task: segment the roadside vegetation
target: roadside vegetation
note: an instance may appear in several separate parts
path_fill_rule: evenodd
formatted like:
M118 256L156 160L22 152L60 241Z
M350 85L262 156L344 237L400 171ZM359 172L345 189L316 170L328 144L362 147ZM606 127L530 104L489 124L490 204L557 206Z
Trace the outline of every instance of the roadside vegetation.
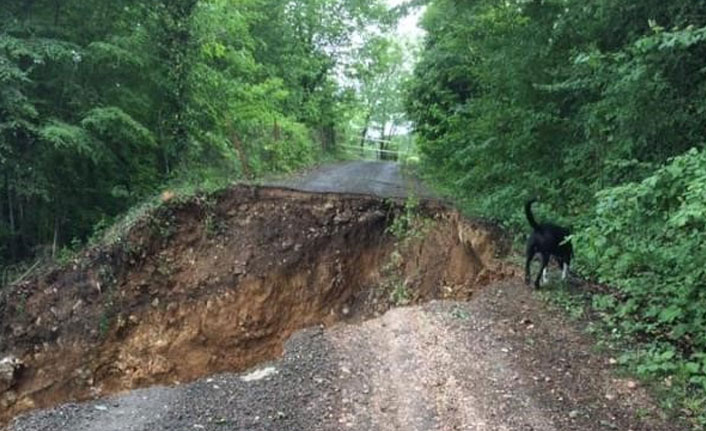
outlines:
M587 278L611 287L606 294L592 295L589 306L600 316L609 337L632 341L621 361L639 375L677 396L669 399L680 416L688 416L696 428L706 425L706 228L706 155L704 148L706 77L706 6L700 2L687 1L601 0L588 3L574 0L456 2L449 0L432 0L422 23L429 34L407 94L407 110L414 122L425 174L471 213L496 219L518 233L527 230L521 206L529 196L541 196L547 216L573 227L578 271Z

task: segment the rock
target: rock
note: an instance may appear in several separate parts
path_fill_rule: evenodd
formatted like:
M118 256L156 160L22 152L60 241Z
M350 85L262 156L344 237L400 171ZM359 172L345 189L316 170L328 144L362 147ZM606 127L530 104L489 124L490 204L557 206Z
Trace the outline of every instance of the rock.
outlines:
M0 399L0 405L3 409L7 409L12 406L17 402L17 395L14 391L10 390L6 392L5 392Z
M335 215L333 220L335 224L344 224L350 222L353 217L351 213L349 211L345 211L336 215Z
M14 356L8 356L1 360L0 361L0 393L4 392L14 387L21 372L24 367L23 362Z
M76 312L77 311L84 305L84 301L81 299L80 299L76 301L72 308L72 311Z
M25 397L21 399L16 403L17 410L21 411L34 409L36 405L34 401L31 398Z
M26 331L26 330L23 326L19 325L11 325L12 331L13 336L17 338L18 338L23 335Z
M569 412L569 417L572 419L574 419L579 416L580 412L577 410L571 410L573 411Z

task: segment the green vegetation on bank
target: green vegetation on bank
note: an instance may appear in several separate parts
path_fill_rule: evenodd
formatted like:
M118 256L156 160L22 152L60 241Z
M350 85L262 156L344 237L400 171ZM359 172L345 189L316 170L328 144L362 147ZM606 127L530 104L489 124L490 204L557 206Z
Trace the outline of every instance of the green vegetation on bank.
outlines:
M583 275L615 287L612 294L593 297L593 305L615 332L640 342L627 362L646 378L665 382L682 392L683 406L697 427L706 423L706 205L706 154L704 150L706 119L706 8L704 2L641 0L530 0L457 2L450 0L431 1L422 23L429 34L407 93L407 111L415 124L423 167L428 176L472 213L497 219L516 231L527 230L521 205L528 196L540 195L550 216L574 227L578 269Z

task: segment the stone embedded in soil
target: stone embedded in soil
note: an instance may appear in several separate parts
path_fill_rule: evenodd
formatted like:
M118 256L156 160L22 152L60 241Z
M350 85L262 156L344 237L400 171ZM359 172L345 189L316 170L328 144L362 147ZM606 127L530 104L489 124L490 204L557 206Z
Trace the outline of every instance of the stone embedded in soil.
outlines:
M17 396L16 392L12 390L8 390L0 396L0 406L5 409L6 409L13 405L17 402Z
M24 366L23 362L19 359L13 356L9 356L0 360L0 394L14 387L21 372Z

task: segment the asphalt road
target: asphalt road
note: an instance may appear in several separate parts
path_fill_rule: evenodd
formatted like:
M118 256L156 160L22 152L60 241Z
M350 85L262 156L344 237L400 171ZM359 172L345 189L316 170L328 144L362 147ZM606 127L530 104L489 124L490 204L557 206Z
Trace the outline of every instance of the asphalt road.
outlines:
M278 180L265 183L269 185L290 188L302 191L323 193L324 192L365 194L383 197L394 197L399 198L408 196L410 192L420 197L430 197L430 195L417 180L404 176L398 163L390 162L377 162L354 161L321 166L304 174L283 180Z

